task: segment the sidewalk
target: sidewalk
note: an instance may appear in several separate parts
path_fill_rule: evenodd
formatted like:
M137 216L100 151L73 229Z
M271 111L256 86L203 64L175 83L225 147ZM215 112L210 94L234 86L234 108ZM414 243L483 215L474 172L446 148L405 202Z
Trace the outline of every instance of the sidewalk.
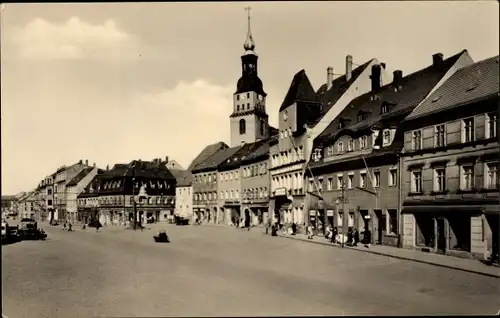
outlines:
M358 247L351 247L345 246L344 249L364 252L391 257L400 259L413 261L441 267L463 271L500 279L500 268L498 267L486 265L477 260L459 258L451 256L422 252L409 249L397 248L389 246L379 245L373 245L369 248L363 247L365 246L359 243ZM303 234L298 234L294 236L285 235L279 232L278 236L289 239L330 246L338 248L342 248L340 245L331 243L323 237L319 237L315 236L312 240L307 239L307 236Z

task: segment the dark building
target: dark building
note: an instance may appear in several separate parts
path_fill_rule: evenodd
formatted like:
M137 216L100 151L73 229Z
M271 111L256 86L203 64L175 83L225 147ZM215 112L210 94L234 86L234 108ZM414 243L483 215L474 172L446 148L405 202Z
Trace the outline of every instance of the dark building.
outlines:
M78 197L78 215L80 219L87 220L92 217L98 218L104 224L122 225L134 220L134 199L137 213L137 220L144 222L151 220L161 221L167 220L169 215L172 215L175 207L175 197L176 179L165 166L161 159L150 161L135 160L128 164L115 164L113 168L97 175Z
M401 161L400 156L403 145L403 133L400 127L401 121L417 107L428 95L434 89L459 68L472 62L465 50L443 61L441 54L435 54L432 65L404 77L401 71L395 71L392 83L381 86L380 74L383 66L374 64L371 69L371 91L352 100L321 134L315 139L310 166L306 173L308 179L307 191L315 194L310 200L309 221L321 228L328 224L338 227L340 231L347 232L347 228L355 228L361 233L367 228L371 230L373 243L397 246L399 242L401 201L400 192Z

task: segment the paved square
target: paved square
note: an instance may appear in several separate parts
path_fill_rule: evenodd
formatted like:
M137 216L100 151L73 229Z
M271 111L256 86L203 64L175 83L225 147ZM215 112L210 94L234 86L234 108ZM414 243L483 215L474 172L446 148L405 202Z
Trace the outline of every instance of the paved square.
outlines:
M158 226L154 229L136 232L119 229L105 228L99 234L93 229L68 233L54 227L45 227L50 237L46 242L25 242L4 246L2 255L3 295L3 314L9 317L103 317L126 316L220 316L289 315L356 315L363 314L384 315L437 314L496 314L500 308L500 280L483 276L365 253L267 236L258 228L249 232L231 228L200 226L177 227L168 225ZM159 227L165 227L172 240L171 244L154 243L152 236Z

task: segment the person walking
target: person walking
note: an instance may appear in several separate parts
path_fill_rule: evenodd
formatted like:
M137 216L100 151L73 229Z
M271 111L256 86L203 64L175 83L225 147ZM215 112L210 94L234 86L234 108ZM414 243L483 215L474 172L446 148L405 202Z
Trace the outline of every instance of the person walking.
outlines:
M68 228L69 226L68 230L69 232L73 231L72 228L72 223L70 222L69 221Z
M365 227L364 236L364 245L366 248L370 248L371 244L371 232L368 227Z
M63 225L63 230L66 230L66 224L67 226L66 222L66 220Z
M307 228L308 239L312 239L311 240L313 239L313 227L310 223Z
M360 238L359 233L359 231L355 228L353 232L353 246L355 246L356 247L359 242Z
M291 226L292 231L292 235L296 235L297 229L297 225L294 221Z
M337 238L338 232L338 228L336 227L334 227L332 234L332 236L331 240L332 244L335 244Z

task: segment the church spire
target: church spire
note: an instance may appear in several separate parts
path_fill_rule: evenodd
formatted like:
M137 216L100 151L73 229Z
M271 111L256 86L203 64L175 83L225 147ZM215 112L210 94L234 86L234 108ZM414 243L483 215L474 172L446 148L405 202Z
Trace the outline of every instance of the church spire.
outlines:
M253 51L255 47L255 44L252 36L250 23L251 17L251 7L246 7L245 10L247 11L248 17L248 25L247 36L243 46L246 51Z

